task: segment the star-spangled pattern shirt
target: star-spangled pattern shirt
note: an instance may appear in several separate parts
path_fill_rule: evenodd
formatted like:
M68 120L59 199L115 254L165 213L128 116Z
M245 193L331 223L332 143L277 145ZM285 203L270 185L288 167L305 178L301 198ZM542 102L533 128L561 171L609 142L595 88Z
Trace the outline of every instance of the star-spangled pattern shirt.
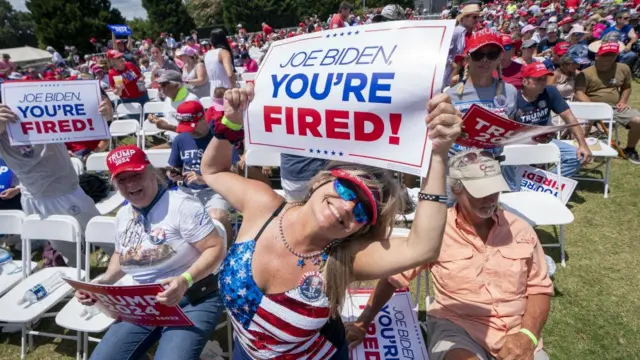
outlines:
M254 359L329 359L344 342L344 327L340 321L329 320L330 314L327 297L324 293L317 301L309 302L300 295L298 288L277 294L263 294L255 282L251 270L253 254L255 250L256 239L232 244L223 263L219 276L219 280L222 299L230 315L239 344L246 353Z

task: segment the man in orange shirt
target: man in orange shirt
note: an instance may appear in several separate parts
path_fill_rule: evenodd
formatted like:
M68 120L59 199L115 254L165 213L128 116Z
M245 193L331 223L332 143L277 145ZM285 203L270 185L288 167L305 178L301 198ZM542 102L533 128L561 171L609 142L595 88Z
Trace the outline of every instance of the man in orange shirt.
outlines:
M341 28L347 26L346 22L349 17L351 13L352 7L348 2L341 2L338 13L333 15L332 20L331 18L329 29L334 29Z
M548 360L539 340L548 315L553 286L548 275L544 252L532 227L518 216L498 208L499 192L510 191L500 171L500 164L486 151L472 150L457 154L449 160L449 181L457 202L449 211L440 254L437 261L389 278L380 280L364 311L356 322L347 325L347 338L352 348L361 342L369 325L397 288L404 288L425 269L431 269L435 290L435 300L428 311L429 356L431 360L515 360Z

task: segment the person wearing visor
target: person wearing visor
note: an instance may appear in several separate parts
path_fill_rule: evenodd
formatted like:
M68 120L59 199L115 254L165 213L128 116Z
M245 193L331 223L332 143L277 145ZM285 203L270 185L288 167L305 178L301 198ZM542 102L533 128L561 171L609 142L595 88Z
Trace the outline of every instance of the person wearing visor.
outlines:
M532 227L520 217L498 206L500 193L510 190L501 173L500 165L488 151L471 150L457 154L449 160L449 181L456 203L447 213L447 221L441 250L437 259L400 274L380 280L358 320L346 329L350 349L361 343L371 322L397 289L406 288L425 268L431 271L435 293L434 301L428 309L427 324L429 334L427 347L430 360L458 359L490 360L494 359L547 360L548 356L542 349L541 332L548 316L553 286L548 274L544 251Z
M395 4L385 5L380 14L375 15L372 19L372 23L377 23L389 21L405 20L405 13L403 9L400 5Z
M195 100L186 101L178 106L175 117L178 122L176 129L178 135L172 140L171 151L168 162L171 167L167 174L170 179L176 182L180 181L179 190L187 194L192 195L199 199L212 219L223 224L228 233L230 233L229 206L225 200L206 185L203 179L201 171L201 164L202 156L209 143L213 138L213 128L205 121L205 111L201 103Z
M521 70L523 65L513 59L516 50L511 35L502 34L501 37L501 41L504 51L501 57L500 62L501 72L503 80L508 84L512 85L516 90L520 90L522 82Z
M517 100L517 109L515 120L528 125L545 126L552 125L551 117L552 113L558 114L565 124L579 124L567 103L555 87L547 84L549 76L554 74L541 63L533 63L523 67L523 86ZM577 149L570 144L555 139L551 140L560 150L562 176L571 177L577 174L581 166L591 161L592 154L586 142L583 129L579 126L574 126L569 129L579 145ZM515 185L511 182L517 179L506 178L510 185Z
M537 62L537 60L533 57L537 43L532 39L522 41L521 52L521 57L515 61L525 65Z
M401 205L400 186L388 170L357 164L332 162L309 182L310 194L302 202L288 203L267 185L259 181L247 179L230 171L232 145L226 132L217 130L203 157L202 170L205 181L244 216L237 240L230 248L220 273L221 294L234 326L236 341L232 360L287 358L348 359L348 351L340 311L348 288L352 282L383 278L433 260L437 257L446 219L445 176L448 150L460 133L461 119L445 94L438 94L427 104L429 136L434 144L427 178L423 179L419 204L409 236L402 239L390 238L395 218ZM228 90L225 95L225 115L219 122L233 128L243 124L243 114L254 95L253 85L244 88Z
M556 87L561 96L567 101L573 101L575 93L575 80L578 73L578 69L582 66L588 65L590 61L588 58L588 48L583 45L573 45L565 55L561 57L559 65L548 79L548 85L552 85Z
M116 214L116 249L102 278L94 282L107 285L113 284L128 274L139 284L159 283L166 288L157 295L158 302L167 306L179 306L194 325L190 327L151 327L118 321L111 326L91 355L91 360L131 359L142 358L155 342L159 342L154 359L199 359L201 352L215 329L223 309L218 289L216 272L226 254L226 233L222 224L210 218L202 204L194 197L178 191L168 191L164 179L150 163L143 151L135 145L125 145L112 150L106 157L113 185L128 202ZM92 306L97 301L82 291L76 291L75 296L83 305Z

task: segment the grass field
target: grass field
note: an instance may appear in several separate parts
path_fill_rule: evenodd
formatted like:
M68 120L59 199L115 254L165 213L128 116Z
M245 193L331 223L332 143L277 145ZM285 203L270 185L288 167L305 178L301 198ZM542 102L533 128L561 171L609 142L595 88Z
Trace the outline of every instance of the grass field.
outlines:
M558 267L554 281L556 293L552 300L551 312L543 333L545 348L552 359L571 360L625 360L640 359L640 270L640 208L638 204L640 167L635 167L626 160L615 159L612 163L611 193L608 199L603 198L601 184L581 182L570 203L570 207L575 216L575 222L566 227L566 239L568 259L566 268ZM75 358L75 345L74 341L35 337L35 349L26 358L37 360L58 360ZM20 334L0 334L0 359L18 359L20 351ZM544 242L554 241L556 228L541 228L536 230ZM59 330L51 319L45 319L39 329L44 331ZM633 108L640 108L640 86L634 84ZM559 262L559 251L553 249L546 252ZM627 134L623 130L620 140L625 144ZM224 333L220 331L215 338L222 340Z

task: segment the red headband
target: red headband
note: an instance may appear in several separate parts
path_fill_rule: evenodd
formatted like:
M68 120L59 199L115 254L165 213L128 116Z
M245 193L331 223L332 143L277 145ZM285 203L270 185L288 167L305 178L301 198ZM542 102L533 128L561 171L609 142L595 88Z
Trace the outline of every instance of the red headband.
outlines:
M366 185L362 179L354 175L347 171L339 169L331 170L331 174L335 177L339 179L344 179L349 181L353 183L359 187L365 194L371 206L372 218L370 224L375 225L377 219L378 211L377 206L377 202L371 189Z

